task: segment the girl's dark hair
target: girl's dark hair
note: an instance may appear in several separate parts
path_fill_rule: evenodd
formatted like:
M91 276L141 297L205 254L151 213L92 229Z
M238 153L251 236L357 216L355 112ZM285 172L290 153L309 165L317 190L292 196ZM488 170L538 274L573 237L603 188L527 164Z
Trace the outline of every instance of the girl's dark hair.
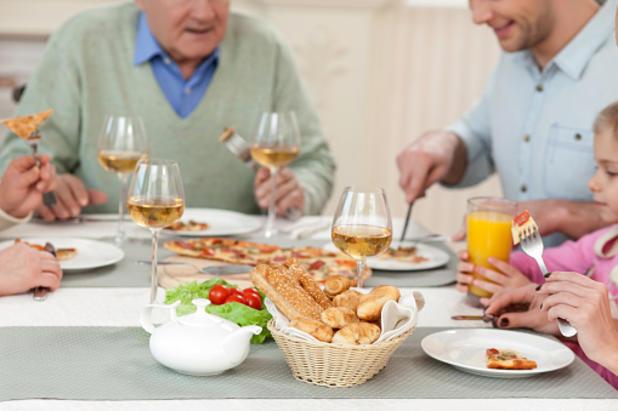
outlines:
M609 129L616 138L618 138L618 100L603 109L597 116L594 122L593 126L593 130L595 134L599 133L603 130Z

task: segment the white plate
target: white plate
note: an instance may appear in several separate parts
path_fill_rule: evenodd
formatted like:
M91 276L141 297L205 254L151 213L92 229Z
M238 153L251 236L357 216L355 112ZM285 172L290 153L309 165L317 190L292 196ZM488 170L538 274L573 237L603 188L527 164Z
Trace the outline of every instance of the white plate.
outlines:
M449 364L460 370L473 374L489 377L508 378L519 378L532 376L561 369L570 365L574 361L575 355L570 349L559 342L542 336L521 332L491 329L455 329L431 334L422 340L421 345L425 353L436 360ZM512 349L529 359L537 361L537 368L532 370L510 370L490 369L486 367L486 352L487 348Z
M208 229L199 231L184 231L162 230L167 234L190 237L199 236L225 236L246 234L257 230L261 228L262 222L256 217L236 212L217 209L193 208L187 208L184 212L181 221L185 221L194 220L201 223L205 223L209 224Z
M404 243L394 242L390 246L395 248L401 245L405 247L415 245L417 248L417 255L427 258L427 261L416 263L409 261L404 261L392 258L385 258L375 257L367 259L367 265L373 269L389 271L416 271L432 269L446 265L451 257L444 251L426 244L420 243L402 242ZM332 252L340 252L332 242L325 246L325 249Z
M57 248L70 248L72 247L77 249L77 253L74 258L59 263L64 271L93 269L114 264L120 261L124 258L124 251L112 244L104 242L86 239L70 238L51 238L23 238L23 240L30 243L43 245L47 242L51 243ZM4 249L16 243L13 240L0 243L0 250Z

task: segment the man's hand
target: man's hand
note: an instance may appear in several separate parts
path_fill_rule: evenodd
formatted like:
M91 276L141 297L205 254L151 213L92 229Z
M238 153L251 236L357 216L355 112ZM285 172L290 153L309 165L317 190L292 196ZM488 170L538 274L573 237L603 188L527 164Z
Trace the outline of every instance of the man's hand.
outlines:
M459 253L460 260L457 271L457 283L456 288L462 292L467 292L470 284L494 294L505 288L518 288L526 285L531 282L526 276L513 266L503 261L492 258L489 259L489 263L493 265L496 269L490 269L474 265L470 261L468 252L464 251ZM474 271L492 282L473 277Z
M54 256L47 252L36 250L24 244L16 244L0 252L0 296L21 293L40 286L54 290L59 287L62 276L62 271L59 263Z
M0 180L0 208L8 214L17 218L23 218L27 216L37 208L42 202L43 193L51 191L56 183L56 175L54 167L51 165L49 156L39 156L38 159L40 163L37 167L37 160L31 156L25 156L13 160Z
M529 304L529 311L521 312L507 312L500 315L496 322L497 326L504 329L515 328L528 328L540 332L550 334L559 335L557 322L549 320L547 314L539 308L544 296L535 291L537 284L533 283L525 286L513 289L503 289L494 294L489 301L485 314L490 315L497 315L503 310L514 304Z
M46 221L50 222L58 219L62 220L76 217L80 215L82 208L91 205L103 204L107 202L107 196L105 193L91 189L86 189L83 183L79 178L69 174L62 174L57 177L57 185L55 191L57 201L55 205L49 208L41 204L37 209L38 214Z
M397 163L400 173L399 185L405 193L407 202L410 203L422 196L427 189L436 182L442 181L452 184L456 184L461 180L467 166L467 156L465 146L459 137L453 133L442 131L427 132L407 147L397 156Z
M276 211L278 216L285 216L289 209L294 209L303 210L305 202L304 190L300 185L294 174L288 168L283 168L277 173L276 204ZM265 168L261 168L257 172L254 183L255 194L258 205L263 209L268 208L270 202L271 192L271 175L269 170Z
M528 210L538 224L542 235L548 235L558 232L562 233L571 238L578 239L584 235L596 230L618 222L618 216L605 205L590 202L562 200L533 200L533 201L518 202L518 211Z

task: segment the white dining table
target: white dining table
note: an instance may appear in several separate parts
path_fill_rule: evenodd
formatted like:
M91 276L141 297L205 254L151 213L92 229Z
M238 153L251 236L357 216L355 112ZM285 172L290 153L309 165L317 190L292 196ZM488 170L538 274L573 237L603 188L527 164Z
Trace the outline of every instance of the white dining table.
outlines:
M477 411L481 409L518 410L577 410L618 411L618 401L609 399L538 399L528 398L510 399L362 399L347 399L343 400L323 399L302 400L226 399L134 401L25 400L0 402L0 410L166 410L174 409L191 410L292 410L382 410L434 410L451 409ZM149 290L145 288L61 288L49 295L45 303L34 302L30 293L0 298L0 327L15 326L64 326L139 327L139 312L148 300ZM479 314L480 310L467 306L462 295L452 286L413 289L421 292L425 298L426 305L419 316L418 327L488 327L485 323L478 321L455 321L450 318L455 314ZM420 225L413 224L410 236L421 235L426 232ZM314 238L323 238L325 233L314 233ZM395 221L395 232L402 222ZM460 378L465 379L467 374L462 373Z

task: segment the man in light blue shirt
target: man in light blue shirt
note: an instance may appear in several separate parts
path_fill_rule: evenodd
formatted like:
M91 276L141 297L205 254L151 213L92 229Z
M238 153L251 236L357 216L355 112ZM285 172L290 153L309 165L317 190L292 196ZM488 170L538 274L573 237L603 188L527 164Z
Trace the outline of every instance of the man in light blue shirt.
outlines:
M475 107L446 130L426 133L399 154L397 161L401 176L400 184L410 202L421 196L430 185L439 181L446 185L463 187L479 183L495 172L499 173L505 197L520 202L520 208L529 208L545 234L560 233L575 238L616 221L616 217L604 205L593 203L587 184L594 171L592 124L597 112L618 98L618 53L614 40L614 15L617 0L608 0L602 8L593 0L470 0L470 6L475 24L485 24L493 29L504 52L482 97Z

